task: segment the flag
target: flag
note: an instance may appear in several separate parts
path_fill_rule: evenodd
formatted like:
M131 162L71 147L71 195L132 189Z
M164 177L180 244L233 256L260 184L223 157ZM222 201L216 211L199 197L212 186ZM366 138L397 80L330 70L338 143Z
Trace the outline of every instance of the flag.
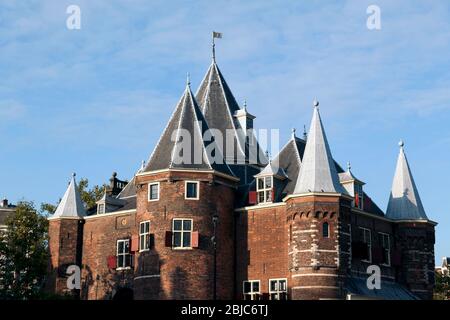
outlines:
M222 33L218 32L214 32L213 30L213 38L222 38Z

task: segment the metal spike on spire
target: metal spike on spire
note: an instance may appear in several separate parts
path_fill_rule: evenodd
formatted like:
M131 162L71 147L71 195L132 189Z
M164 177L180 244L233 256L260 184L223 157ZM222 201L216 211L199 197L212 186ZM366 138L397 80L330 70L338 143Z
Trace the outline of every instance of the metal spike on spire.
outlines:
M293 128L291 129L292 133L292 138L295 139L296 135L296 128Z
M243 108L246 112L247 110L247 101L245 98L243 105Z
M319 104L319 100L318 102L317 98L314 98L313 104L314 108L318 108Z
M347 169L349 173L351 170L351 164L349 160L347 163Z
M190 88L191 83L190 80L190 74L191 73L187 72L187 76L186 85Z
M307 136L306 125L304 125L303 128L304 129L303 132L303 138L306 142L307 139Z

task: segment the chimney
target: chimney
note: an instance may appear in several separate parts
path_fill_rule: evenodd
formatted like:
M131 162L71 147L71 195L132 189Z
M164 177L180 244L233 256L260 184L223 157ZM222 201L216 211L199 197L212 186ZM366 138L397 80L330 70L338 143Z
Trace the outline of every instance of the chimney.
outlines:
M4 198L1 203L1 206L4 207L8 207L8 200L5 198Z

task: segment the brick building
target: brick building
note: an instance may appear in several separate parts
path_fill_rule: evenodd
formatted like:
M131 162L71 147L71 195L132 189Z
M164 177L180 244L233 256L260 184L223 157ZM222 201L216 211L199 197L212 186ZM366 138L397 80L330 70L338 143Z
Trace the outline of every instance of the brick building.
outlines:
M196 94L192 94L189 82L149 159L128 182L120 180L113 173L108 190L95 208L86 211L78 193L74 175L55 214L50 219L51 268L49 272L49 289L59 293L67 292L65 271L68 265L78 264L82 271L81 289L73 293L83 299L214 299L355 299L361 298L404 299L431 299L434 282L434 223L426 216L401 143L388 207L385 214L364 190L364 182L353 174L349 164L345 170L333 159L319 112L319 103L315 100L310 130L300 139L294 133L279 153L269 161L251 131L255 117L248 112L246 105L240 109L214 58ZM367 286L367 267L375 264L381 269L381 289L369 290ZM181 137L186 131L193 137L191 153L181 150ZM222 152L216 150L213 162L209 152L220 137L224 138ZM209 129L216 129L213 139L201 139Z

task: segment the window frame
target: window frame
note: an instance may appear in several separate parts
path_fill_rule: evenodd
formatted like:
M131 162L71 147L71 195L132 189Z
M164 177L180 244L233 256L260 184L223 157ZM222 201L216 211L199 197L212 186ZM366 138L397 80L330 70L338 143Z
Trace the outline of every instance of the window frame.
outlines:
M247 295L248 296L250 297L250 301L253 301L260 300L261 292L261 281L259 280L244 280L242 286L244 301ZM245 285L246 283L250 283L250 290L249 292L245 292ZM253 283L258 283L258 291L253 291Z
M256 188L257 200L258 204L273 203L272 195L272 191L274 187L273 182L274 184L274 181L273 176L264 176L260 177L257 177L256 182ZM270 188L266 188L266 179L270 177ZM259 181L263 179L263 188L259 188ZM260 201L260 193L264 194L263 195L263 201ZM268 200L267 193L268 192L269 192L270 200Z
M199 200L200 192L200 182L198 181L191 181L187 180L189 181L185 181L185 199L188 200ZM196 184L196 197L188 197L188 189L187 187L189 183L194 184Z
M386 233L380 232L379 232L381 248L383 249L383 254L386 254L385 249L387 252L387 263L385 262L382 263L382 265L387 266L391 266L391 258L390 239L390 235ZM387 239L387 247L384 247L384 240Z
M172 221L172 249L177 250L189 250L193 249L192 247L192 243L193 223L193 219L189 218L173 218ZM189 242L189 246L184 246L183 240L184 238L184 233L186 233L188 232L190 233ZM181 233L180 237L181 241L181 246L175 246L175 233ZM181 230L176 230L174 229L175 225L175 221L177 221L177 220L181 221ZM190 221L190 230L184 230L184 221Z
M355 183L355 194L358 194L358 205L357 207L355 206L357 208L361 210L365 210L364 209L363 203L364 199L363 185L358 183Z
M358 227L362 230L363 234L363 243L366 243L368 248L369 258L367 259L362 259L361 261L369 263L372 263L372 237L371 230L367 228L362 227ZM366 242L366 231L368 231L369 237L369 242Z
M117 265L116 270L124 270L131 269L132 265L131 252L130 243L130 239L128 238L126 239L118 239L116 242L116 263ZM120 242L127 243L128 245L128 252L125 252L119 253L119 244ZM119 266L119 256L123 256L124 258L124 266ZM127 267L127 260L129 264Z
M148 201L150 202L159 201L160 197L160 182L151 182L149 183L148 184ZM156 199L151 199L151 186L154 186L152 185L156 185L158 186L158 190L157 197Z
M106 212L106 205L105 203L101 203L97 205L97 215L105 214ZM103 208L103 210L100 210L100 208Z
M143 252L151 250L150 249L149 243L150 237L150 220L148 220L140 222L139 227L139 252ZM141 228L143 224L148 224L148 228L147 232L142 233L142 229ZM142 248L142 244L144 243L144 248ZM143 240L142 242L142 238L144 238Z
M271 278L268 283L269 285L269 299L272 300L288 300L288 283L287 278ZM278 284L282 281L286 282L285 283L285 290L280 290L278 286L278 288L278 289L273 291L271 288L271 283L272 281L276 281ZM273 294L277 296L279 298L275 299L271 299ZM285 295L285 299L281 299L281 294L284 293Z
M328 221L324 221L322 224L322 238L324 238L329 239L330 237L330 225ZM326 237L324 234L324 230L325 230L324 228L326 224L327 228L327 233Z

